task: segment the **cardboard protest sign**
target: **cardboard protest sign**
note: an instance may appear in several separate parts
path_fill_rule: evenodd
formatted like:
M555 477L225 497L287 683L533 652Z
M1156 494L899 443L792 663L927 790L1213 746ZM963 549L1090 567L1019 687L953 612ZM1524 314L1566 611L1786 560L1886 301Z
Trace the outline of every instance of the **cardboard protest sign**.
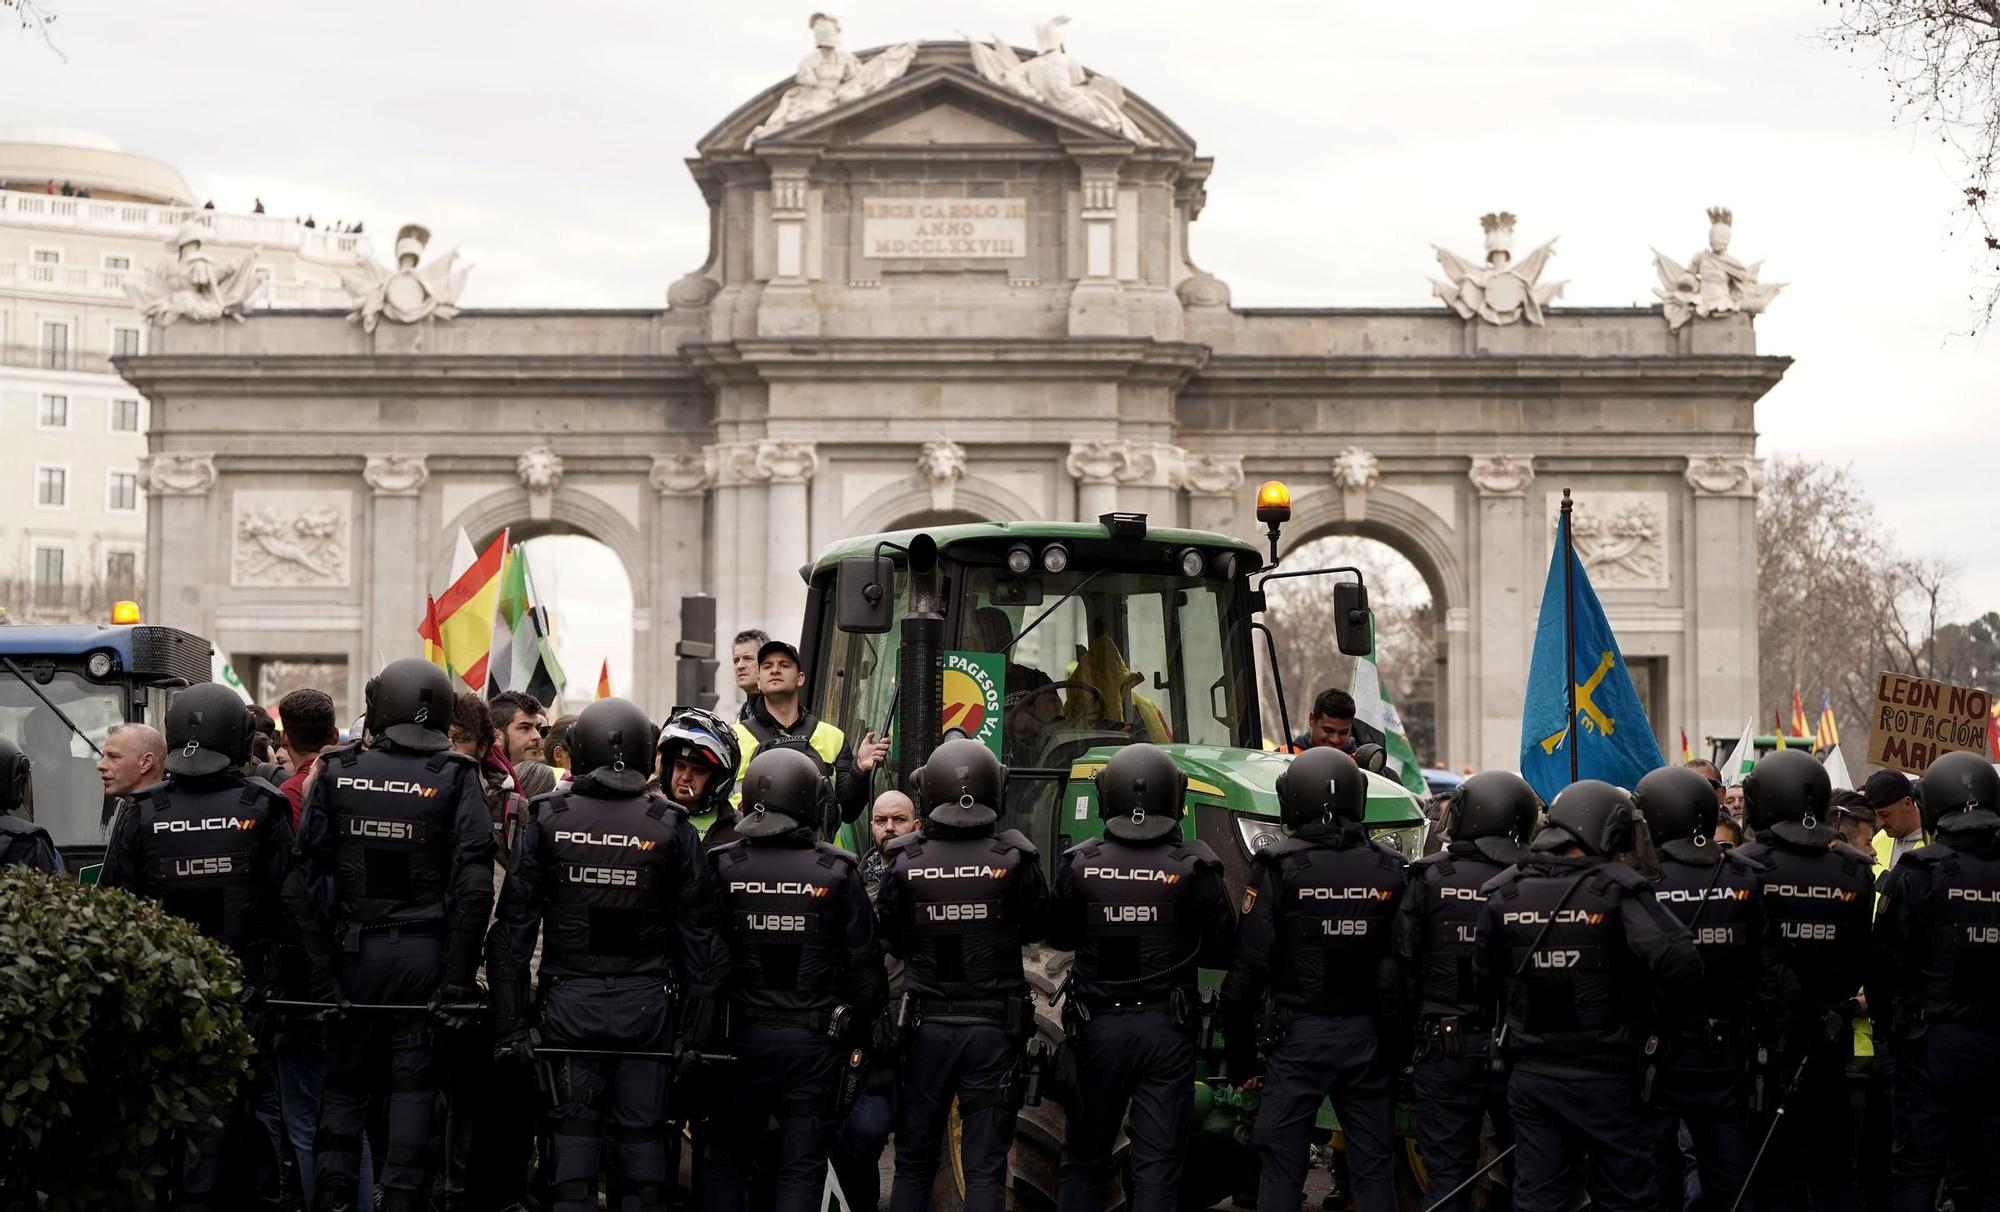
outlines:
M1987 718L1993 699L1988 691L1910 676L1885 672L1878 675L1876 700L1873 706L1867 756L1870 763L1918 775L1940 756L1953 751L1970 751L1992 760L1988 747Z

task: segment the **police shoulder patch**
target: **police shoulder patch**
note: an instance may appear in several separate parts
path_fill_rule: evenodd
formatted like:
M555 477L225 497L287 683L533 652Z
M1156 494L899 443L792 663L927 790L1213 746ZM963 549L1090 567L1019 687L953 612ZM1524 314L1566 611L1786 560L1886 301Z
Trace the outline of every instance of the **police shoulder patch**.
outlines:
M1254 884L1246 887L1240 905L1240 913L1247 916L1254 908L1258 900L1258 890Z

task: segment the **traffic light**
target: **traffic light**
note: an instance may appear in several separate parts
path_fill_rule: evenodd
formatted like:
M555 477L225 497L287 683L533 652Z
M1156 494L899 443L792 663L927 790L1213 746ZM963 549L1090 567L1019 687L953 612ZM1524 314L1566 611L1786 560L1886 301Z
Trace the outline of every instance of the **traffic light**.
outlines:
M676 705L713 709L719 699L715 691L715 680L720 661L715 658L716 602L706 594L681 597L680 616L680 639L676 644Z

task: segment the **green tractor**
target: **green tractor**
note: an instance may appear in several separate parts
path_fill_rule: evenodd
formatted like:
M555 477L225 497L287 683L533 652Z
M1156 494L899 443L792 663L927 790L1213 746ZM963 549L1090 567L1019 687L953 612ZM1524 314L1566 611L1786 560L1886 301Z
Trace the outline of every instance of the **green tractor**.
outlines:
M1357 569L1276 570L1277 526L1289 516L1289 495L1275 482L1260 493L1258 517L1270 526L1271 561L1250 544L1220 534L1150 527L1144 514L1105 514L1097 523L966 524L859 537L837 544L811 565L803 634L808 709L856 734L887 729L892 739L890 770L879 777L900 787L945 735L961 733L991 745L1011 770L1001 826L1022 830L1051 865L1067 847L1100 834L1092 776L1119 747L1141 741L1161 745L1188 774L1187 831L1222 857L1232 890L1240 899L1254 853L1282 838L1274 782L1289 761L1290 721L1269 741L1259 713L1252 634L1259 631L1275 656L1270 630L1258 621L1265 582L1276 577L1338 575L1334 626L1342 653L1366 654L1372 640L1365 587ZM1206 1207L1231 1194L1245 1172L1256 1096L1202 1080L1197 1091L1196 1131L1184 1181L1184 1207ZM1054 1208L1063 1125L1061 1110L1050 1100L1023 1112L1010 1170L1013 1206ZM1396 780L1371 772L1367 822L1376 838L1413 859L1421 853L1429 822L1418 800ZM1029 965L1041 1031L1051 1040L1061 1032L1055 1002L1070 955L1031 947ZM957 1177L947 1163L939 1180L940 1207L957 1206ZM863 854L871 842L865 828L851 828L843 843Z

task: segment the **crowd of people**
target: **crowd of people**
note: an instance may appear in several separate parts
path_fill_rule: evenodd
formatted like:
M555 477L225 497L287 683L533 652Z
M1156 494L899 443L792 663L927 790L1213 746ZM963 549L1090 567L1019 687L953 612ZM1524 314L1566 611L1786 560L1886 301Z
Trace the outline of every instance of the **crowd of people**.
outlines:
M1328 1096L1342 1125L1336 1193L1366 1212L1397 1207L1393 1105L1410 1099L1434 1208L1567 1209L1580 1185L1600 1209L1862 1207L2000 1207L2000 1170L1985 1143L2000 1054L2000 776L1973 755L1947 755L1920 781L1878 770L1858 792L1836 792L1808 753L1774 752L1736 787L1705 761L1652 772L1631 791L1584 780L1546 804L1514 773L1476 773L1439 803L1433 845L1414 862L1370 840L1350 700L1321 695L1276 790L1285 837L1259 850L1234 894L1221 859L1185 827L1187 778L1162 748L1128 744L1093 777L1102 834L1050 859L1002 821L1007 769L983 743L946 738L904 787L873 792L887 741L847 734L803 709L801 659L790 643L745 631L732 644L739 717L680 707L659 724L618 698L557 719L528 694L458 695L437 666L398 660L370 681L362 735L342 740L330 696L300 689L278 703L278 723L212 683L177 693L161 729L127 723L106 737L98 774L117 807L100 885L156 898L241 959L260 1051L244 1095L169 1165L167 1206L361 1208L596 1208L601 1180L614 1208L670 1207L687 1161L701 1207L818 1209L830 1167L850 1208L880 1205L879 1164L893 1136L895 1212L926 1208L942 1165L973 1210L1004 1207L1015 1117L1039 1086L1062 1104L1061 1207L1099 1208L1116 1179L1136 1210L1179 1206L1202 1057L1214 1082L1256 1092L1254 1157L1238 1199L1264 1209L1298 1207ZM1066 955L1059 1000L1031 995L1024 948ZM0 859L59 867L31 848L33 826L0 826ZM0 795L26 784L26 758L1 739ZM830 841L866 814L862 856ZM1213 995L1198 986L1202 968L1227 974Z

